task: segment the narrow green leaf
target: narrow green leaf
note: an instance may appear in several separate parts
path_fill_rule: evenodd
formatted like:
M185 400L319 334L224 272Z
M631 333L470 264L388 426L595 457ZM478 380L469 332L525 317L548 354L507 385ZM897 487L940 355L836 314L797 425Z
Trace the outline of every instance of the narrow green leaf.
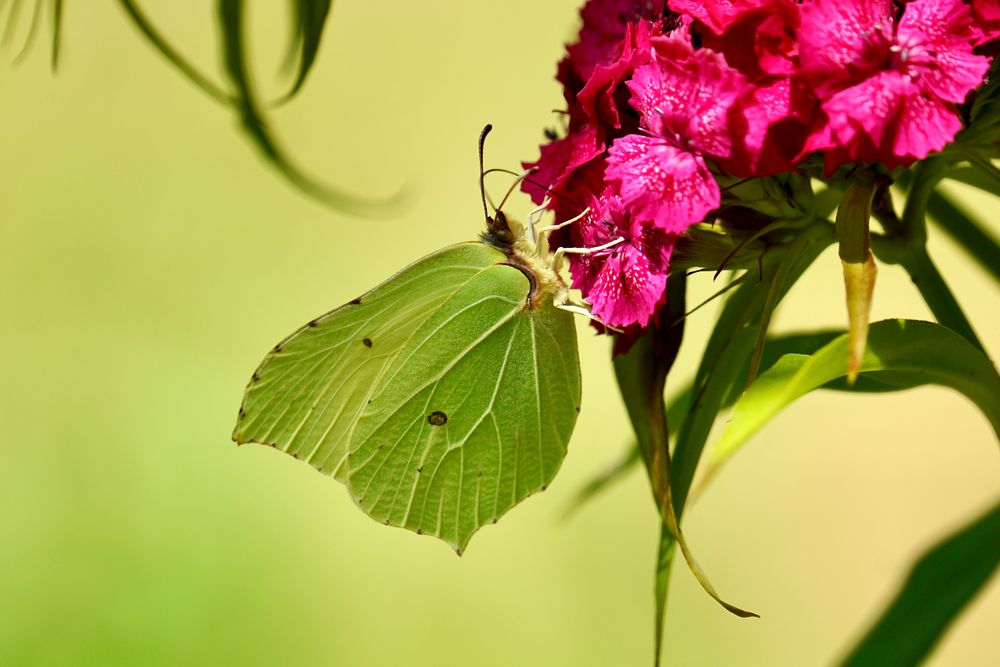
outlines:
M339 190L317 180L303 172L289 157L273 135L260 108L253 87L247 59L247 45L243 35L245 16L244 0L218 0L218 14L223 46L225 68L234 86L236 93L233 104L240 117L243 128L262 154L287 180L304 193L339 210L361 215L380 215L399 207L403 198L401 194L384 200L367 200Z
M10 8L8 12L7 21L2 37L0 37L0 47L6 48L10 46L17 31L22 7L22 0L12 0Z
M714 421L734 383L742 380L741 374L753 349L769 283L776 276L776 267L785 257L778 252L765 257L763 273L765 285L752 281L744 283L728 298L707 345L694 381L694 395L691 407L681 425L673 459L672 482L673 496L678 515L682 514L689 490L706 441ZM791 265L783 286L776 296L777 303L823 250L835 241L833 225L818 222L802 231L809 239Z
M747 233L745 230L701 223L690 228L679 237L671 258L671 269L675 271L679 270L706 269L716 270L729 269L748 269L756 267L767 248L766 244L758 239L753 233Z
M278 103L283 103L293 98L303 86L314 64L320 45L325 24L332 6L332 0L294 0L292 4L293 16L293 37L290 47L292 61L298 63L295 78L290 89Z
M57 71L61 52L62 29L63 7L63 0L52 0L50 7L50 16L52 32L51 61L51 68L53 72Z
M753 352L744 384L752 383L758 372L762 358L767 334L773 314L781 299L791 286L801 275L802 271L809 266L816 257L806 254L804 265L797 261L815 244L810 234L799 234L788 246L781 262L777 264L774 274L766 290L766 298L760 312Z
M18 53L14 59L14 64L18 64L27 56L36 37L38 32L42 14L42 8L43 0L35 0L28 29L23 43Z
M954 294L928 253L925 247L916 247L903 258L901 265L907 272L937 321L957 333L982 351L986 350Z
M654 619L655 653L654 663L655 667L660 667L663 645L663 630L665 621L671 571L677 543L665 524L661 524L661 531L656 564L654 592Z
M961 337L944 327L933 323L909 320L887 320L872 325L869 334L869 345L859 367L861 373L891 372L886 381L908 386L931 383L950 387L963 393L979 407L1000 437L1000 377L987 357ZM843 361L850 338L845 335L837 338L813 355L785 355L750 387L736 404L728 427L713 451L710 468L714 473L754 434L787 405L809 392L847 374Z
M981 350L985 350L964 312L928 253L926 246L927 241L926 220L929 203L939 182L953 170L954 165L962 160L961 154L944 152L930 157L917 163L912 172L903 172L896 181L908 191L899 232L888 238L879 240L873 247L881 260L901 265L907 272L938 322L958 333Z
M972 599L986 584L1000 563L1000 502L984 514L925 553L914 566L899 592L878 621L843 662L844 667L918 666L931 651L950 625Z
M633 443L627 449L611 466L601 471L579 488L572 500L567 506L563 514L563 519L568 519L584 506L587 502L591 500L628 474L641 460L640 452L637 444Z
M633 443L623 455L607 469L602 471L579 489L574 498L566 510L564 516L568 517L574 513L590 500L629 473L642 460L638 443ZM667 407L667 422L673 430L682 420L690 405L692 390L689 384Z
M977 221L950 198L939 192L934 192L928 202L928 211L938 226L958 244L995 280L1000 282L1000 242L986 231Z
M948 179L963 183L1000 197L1000 182L990 174L985 173L979 166L965 166L952 169L947 174Z
M151 45L193 84L215 100L229 107L233 102L232 96L211 81L181 55L155 27L133 0L119 0L123 10ZM61 11L61 0L56 0Z
M633 443L620 458L582 485L566 508L564 516L568 518L588 502L628 474L641 460L638 443ZM811 354L846 332L842 330L828 330L810 333L788 334L767 339L760 368L766 371L782 356L789 354ZM922 376L884 373L871 373L861 377L850 387L842 377L826 383L822 388L839 391L874 393L886 393L914 387L924 383ZM692 384L688 384L667 406L667 420L671 427L671 437L676 441L676 433L689 409L693 392ZM731 407L743 393L749 363L733 384L722 404L723 408Z

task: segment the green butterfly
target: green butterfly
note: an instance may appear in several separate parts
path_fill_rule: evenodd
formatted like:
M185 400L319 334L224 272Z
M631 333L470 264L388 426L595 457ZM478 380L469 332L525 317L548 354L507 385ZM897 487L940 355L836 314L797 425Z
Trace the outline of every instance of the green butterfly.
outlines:
M536 230L533 218L526 227L496 211L480 241L459 243L421 258L366 294L306 324L273 348L256 370L247 388L232 439L239 444L254 442L278 448L346 484L357 505L373 519L443 539L461 555L472 535L532 494L545 489L560 468L580 408L581 382L575 329L572 313L583 307L572 303L558 268L560 253L550 254L546 234L557 227ZM479 140L482 184L482 142L489 130L488 125Z

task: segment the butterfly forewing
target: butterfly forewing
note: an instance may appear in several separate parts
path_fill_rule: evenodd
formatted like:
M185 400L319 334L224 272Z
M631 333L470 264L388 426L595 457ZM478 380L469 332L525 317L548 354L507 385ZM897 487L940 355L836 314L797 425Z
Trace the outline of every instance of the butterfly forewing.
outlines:
M522 272L509 266L495 266L469 280L413 335L385 373L385 378L363 411L352 439L347 483L362 509L377 520L439 537L461 551L477 528L492 522L529 495L545 487L555 475L563 459L579 406L580 382L573 317L549 304L526 309L529 282Z
M506 258L501 251L481 243L467 243L446 248L416 262L361 297L313 321L278 344L257 369L247 389L233 438L239 443L256 442L274 446L343 481L349 440L363 408L377 391L385 373L414 334L466 283Z

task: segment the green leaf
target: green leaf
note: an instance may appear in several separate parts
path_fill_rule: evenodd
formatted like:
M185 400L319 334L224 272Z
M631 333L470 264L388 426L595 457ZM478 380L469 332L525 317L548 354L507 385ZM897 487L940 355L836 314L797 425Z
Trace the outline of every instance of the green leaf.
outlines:
M231 95L215 84L179 53L170 43L155 27L145 14L133 0L118 0L127 15L154 49L160 53L166 59L193 84L215 100L227 106L231 105L234 101Z
M986 584L1000 562L1000 502L984 514L927 552L914 566L899 592L878 621L843 662L844 667L870 667L918 665L929 653L961 611Z
M614 463L606 469L601 471L579 488L572 500L567 506L563 514L564 518L568 518L577 512L588 502L626 475L642 460L637 442L629 445L625 453L618 458Z
M826 330L809 333L787 334L767 339L761 364L762 369L767 370L784 354L811 354L844 333L844 330ZM620 458L580 487L565 511L567 517L629 473L641 460L638 443L633 443ZM842 377L823 385L824 389L855 392L884 393L913 387L923 382L919 377L892 377L887 373L863 375L850 387ZM683 421L692 401L693 387L689 382L667 406L667 423L671 425L671 437L676 441L676 430ZM749 361L732 386L722 404L723 408L731 407L742 394L749 367Z
M937 225L964 250L996 281L1000 283L1000 243L975 220L950 198L939 192L935 192L930 197L928 203L928 211Z
M754 344L769 285L776 273L775 265L782 257L781 252L765 256L760 269L765 285L747 280L728 297L704 352L693 385L693 398L689 409L680 426L672 458L671 479L671 492L677 519L681 518L699 460L712 425L726 398L745 374ZM833 225L818 222L800 232L807 238L775 297L776 304L821 252L835 240ZM664 615L672 565L672 536L664 533L661 538L655 588L658 623ZM662 625L657 624L655 638L658 665L662 636ZM630 416L641 443L640 425L630 411ZM629 400L620 377L619 383L628 406Z
M633 344L629 352L614 358L616 378L646 466L653 494L661 519L661 544L654 589L656 597L655 628L656 664L659 664L662 642L662 621L664 616L673 548L668 542L673 541L680 549L692 573L703 589L724 608L739 617L757 617L755 613L744 610L727 602L718 594L693 556L680 527L672 489L671 458L669 443L668 418L663 405L663 394L669 371L677 355L683 334L685 306L685 277L682 272L670 275L667 287L667 304L660 314L658 323Z
M441 538L461 553L475 532L551 482L560 465L579 410L581 390L573 316L551 303L527 303L532 289L524 271L509 264L508 254L484 243L467 243L447 248L419 260L367 294L307 324L275 347L258 369L248 386L233 437L238 443L257 442L280 449L345 483L362 510L378 521Z
M332 0L294 0L291 4L292 10L293 37L290 47L290 60L298 63L296 75L290 90L278 103L282 103L291 99L301 90L316 60L326 21L332 6Z
M245 18L245 8L243 0L218 0L218 14L223 48L225 68L235 90L232 102L240 118L242 127L262 154L287 180L304 193L339 210L361 215L380 215L397 208L402 200L402 194L383 200L364 199L341 191L311 177L294 163L273 135L257 100L248 66L247 45L243 34Z
M672 476L673 497L678 513L682 513L694 474L709 433L723 402L734 386L741 387L746 361L751 356L770 283L774 279L784 255L776 253L766 256L763 268L763 284L753 281L742 284L727 300L705 349L694 382L694 397L690 408L681 425L674 453ZM786 271L782 286L775 296L775 303L779 303L783 296L826 247L835 241L833 225L818 222L800 233L808 238Z
M912 172L902 172L896 181L908 190L903 216L897 228L887 238L873 238L873 249L882 261L901 265L907 272L938 322L958 333L981 350L985 350L959 303L927 251L926 214L937 184L950 173L956 163L962 159L959 154L944 152L929 157L917 163Z
M948 179L963 183L1000 197L1000 182L995 178L993 173L988 173L979 166L970 166L958 167L950 170L947 174Z
M3 34L0 38L0 47L8 47L12 42L18 28L22 6L22 0L11 0L11 5L7 17L7 22L4 28ZM4 8L0 5L0 9Z
M64 5L63 0L52 0L50 7L50 15L52 35L51 58L51 69L55 72L58 68L61 50L63 7Z
M660 667L663 648L663 630L665 622L670 579L677 543L665 524L661 524L661 530L657 556L654 584L654 667Z
M889 320L873 324L869 333L869 345L859 369L862 374L873 374L877 381L886 371L885 382L903 387L932 383L954 388L964 394L980 408L1000 438L1000 377L984 354L955 333L942 326L927 322L907 320ZM785 355L750 387L736 404L728 427L713 452L710 468L714 472L754 434L787 405L809 392L847 374L845 356L849 338L844 334L812 355Z

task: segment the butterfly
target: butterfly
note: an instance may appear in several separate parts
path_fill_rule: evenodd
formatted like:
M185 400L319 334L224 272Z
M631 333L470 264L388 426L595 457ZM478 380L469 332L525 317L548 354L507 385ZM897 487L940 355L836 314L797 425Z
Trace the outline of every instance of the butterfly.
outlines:
M247 388L232 438L239 444L255 442L277 448L346 484L356 504L374 520L442 539L461 555L474 533L550 483L561 465L580 409L581 380L573 312L585 312L586 304L573 302L559 271L561 251L550 253L546 234L579 218L538 230L533 213L526 226L506 217L499 207L491 217L486 207L482 162L483 141L491 128L488 124L480 137L480 184L488 228L478 241L448 246L416 261L365 294L308 323L274 346L254 373Z

